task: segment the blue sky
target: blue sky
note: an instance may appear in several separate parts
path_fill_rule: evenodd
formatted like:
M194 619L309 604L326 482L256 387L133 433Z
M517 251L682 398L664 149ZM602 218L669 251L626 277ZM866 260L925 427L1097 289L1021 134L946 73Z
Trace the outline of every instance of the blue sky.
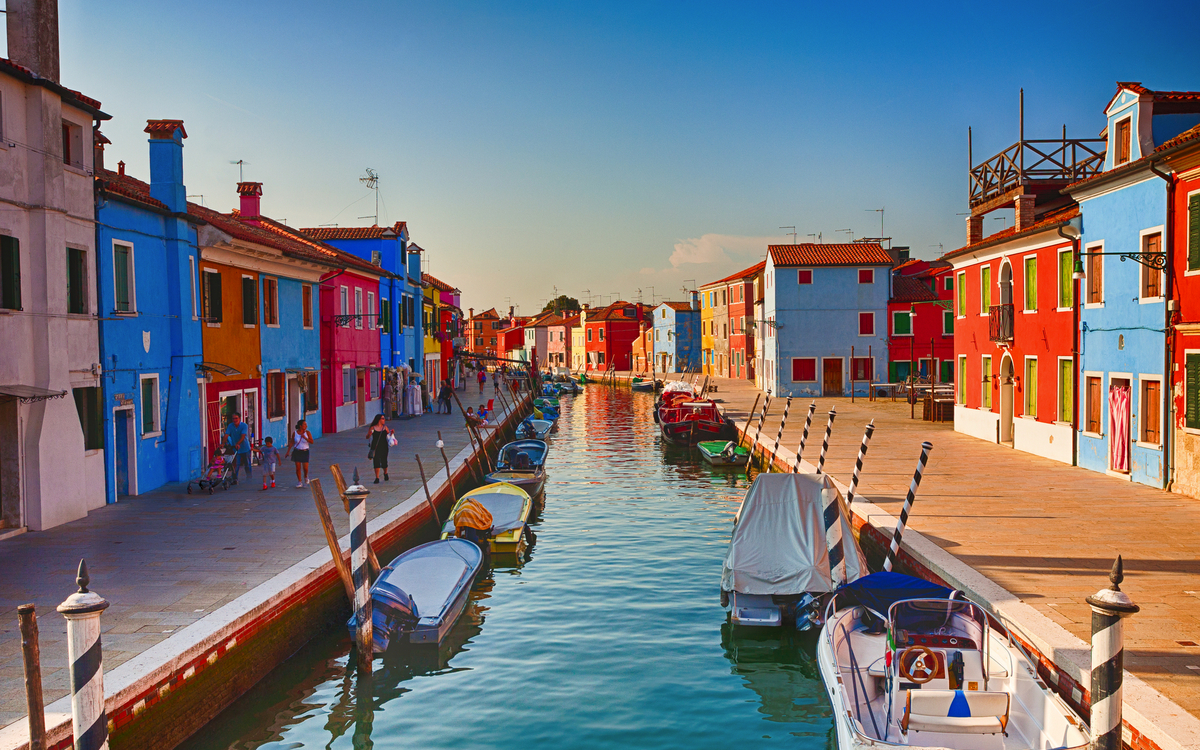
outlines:
M529 314L556 291L600 303L614 298L680 299L682 286L716 279L761 259L767 242L795 224L801 240L820 231L826 240L879 234L879 207L886 207L886 233L924 258L963 244L966 197L966 127L974 126L976 160L1012 144L1017 138L1017 96L1025 87L1027 137L1095 136L1116 80L1138 80L1155 89L1200 89L1199 3L854 3L340 3L274 2L137 3L61 0L62 82L101 100L114 119L104 126L110 167L122 158L133 176L148 177L144 124L147 118L183 118L187 127L185 170L188 191L221 211L236 206L237 158L246 160L246 179L264 182L264 212L297 226L370 224L375 200L357 180L369 166L382 175L381 223L405 219L416 242L429 250L430 272L464 290L464 307L515 306Z

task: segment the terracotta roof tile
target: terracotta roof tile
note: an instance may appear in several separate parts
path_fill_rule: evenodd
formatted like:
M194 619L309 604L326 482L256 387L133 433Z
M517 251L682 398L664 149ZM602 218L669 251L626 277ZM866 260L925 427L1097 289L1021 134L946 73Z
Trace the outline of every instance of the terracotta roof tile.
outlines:
M581 316L579 314L575 314L556 323L555 325L560 325L566 327L574 327L579 325Z
M595 309L588 312L587 320L589 323L598 321L602 321L611 319L628 320L640 320L645 317L644 312L646 306L640 303L633 303L619 300L603 308ZM624 313L625 309L630 307L634 308L641 314L637 314L635 318L629 318Z
M691 304L687 302L665 301L659 305L666 305L678 312L684 312L692 310Z
M1038 220L1031 226L1018 232L1015 227L1010 227L995 233L972 245L968 245L948 252L943 255L941 260L947 260L972 251L992 246L1009 240L1028 236L1063 225L1080 214L1077 204L1071 206L1048 213Z
M793 245L770 245L768 250L775 266L827 266L850 265L893 265L893 256L878 243L870 242L827 244L804 243Z
M890 302L913 302L932 301L938 299L937 295L923 278L915 276L898 276L893 279L893 293Z
M447 292L459 291L456 288L434 277L427 273L422 273L422 280L440 291Z
M1189 142L1200 139L1200 125L1197 125L1165 142L1154 150L1156 154L1175 148Z
M396 222L392 227L382 227L375 225L368 227L325 227L303 228L298 231L312 238L317 240L376 239L382 238L385 232L390 232L398 236L406 229L406 222Z
M96 179L103 190L163 211L169 211L167 205L150 196L150 189L148 184L127 175L121 175L106 169L96 169Z
M700 286L703 288L719 284L726 283L750 277L762 272L765 269L766 261L764 260L750 267L726 277L710 283Z
M499 319L499 315L495 307L474 315L472 319Z

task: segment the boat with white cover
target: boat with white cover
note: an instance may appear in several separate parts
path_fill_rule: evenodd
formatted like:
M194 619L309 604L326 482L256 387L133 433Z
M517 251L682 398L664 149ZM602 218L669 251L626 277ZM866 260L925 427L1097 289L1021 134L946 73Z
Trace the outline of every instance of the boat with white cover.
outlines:
M1038 677L1035 663L1012 636L1012 623L1002 622L1006 633L993 628L986 612L950 589L902 574L886 572L868 575L841 588L831 602L817 645L817 663L832 703L839 749L844 750L881 750L885 748L950 748L954 750L1062 750L1086 748L1090 738L1082 719Z
M734 528L722 570L722 601L734 624L767 627L794 623L799 630L816 625L823 609L822 600L833 591L824 520L825 500L838 502L847 580L853 581L868 572L865 560L853 536L842 497L830 478L824 474L763 473L758 475L748 491L734 519Z

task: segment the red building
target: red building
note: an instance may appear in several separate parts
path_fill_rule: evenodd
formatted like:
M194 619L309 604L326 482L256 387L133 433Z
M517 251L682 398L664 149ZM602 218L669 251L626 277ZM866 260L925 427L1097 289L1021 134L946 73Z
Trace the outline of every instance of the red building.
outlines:
M1173 449L1171 463L1174 468L1172 490L1200 498L1200 126L1196 126L1158 147L1155 157L1172 176L1168 196L1168 215L1171 225L1168 234L1167 294L1176 309L1169 309L1168 351L1173 358L1172 411L1170 443Z
M465 334L466 340L466 349L469 353L495 355L499 344L499 332L502 326L501 318L494 307L475 316L473 308L469 308Z
M622 301L618 301L606 307L587 311L585 327L585 350L587 354L587 369L606 371L610 369L629 371L632 367L632 343L641 333L641 324L648 319L648 311L643 305Z
M501 358L520 359L525 345L525 330L524 319L514 319L508 326L497 331L497 337L496 356Z
M728 377L749 380L755 379L755 305L761 298L762 286L761 282L766 260L727 278L728 304L729 348Z
M893 272L892 296L888 304L888 332L889 382L903 382L913 373L919 378L932 382L949 383L954 381L954 276L950 264L944 261L928 261L912 259L902 262Z

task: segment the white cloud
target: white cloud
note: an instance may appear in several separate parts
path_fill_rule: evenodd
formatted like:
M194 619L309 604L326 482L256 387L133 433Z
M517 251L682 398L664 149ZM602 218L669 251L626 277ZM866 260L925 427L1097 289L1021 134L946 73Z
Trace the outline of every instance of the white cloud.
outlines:
M742 256L764 257L767 245L782 242L778 237L754 237L707 234L697 238L691 238L677 242L669 259L672 267L676 268L688 264L707 264L727 262Z

